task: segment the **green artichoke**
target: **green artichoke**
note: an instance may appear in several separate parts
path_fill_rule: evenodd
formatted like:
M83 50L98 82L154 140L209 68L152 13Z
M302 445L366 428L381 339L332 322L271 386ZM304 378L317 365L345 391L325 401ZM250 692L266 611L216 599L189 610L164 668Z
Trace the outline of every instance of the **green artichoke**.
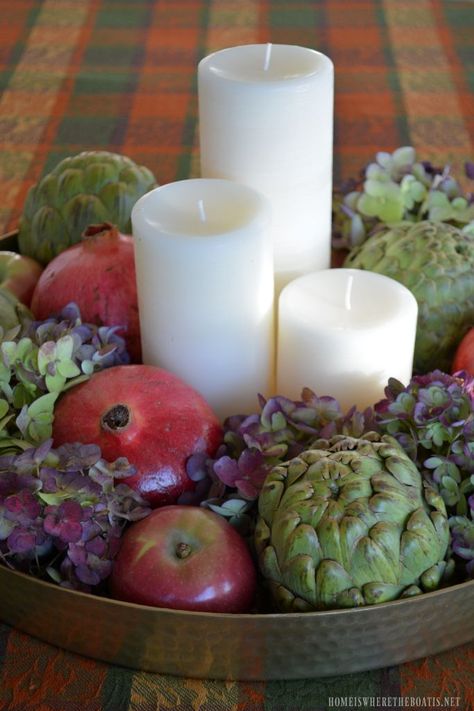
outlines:
M424 484L418 470L395 439L390 436L370 432L359 438L337 435L328 440L317 440L311 448L295 458L274 467L266 480L259 498L259 513L255 533L255 544L261 571L268 584L277 608L284 612L356 607L394 600L437 588L451 567L444 559L448 549L449 529L444 502L439 494Z
M449 373L456 348L462 338L474 321L474 237L462 232L456 227L441 222L423 221L418 223L402 222L375 233L361 245L352 249L344 262L344 267L348 267L373 271L395 279L411 290L417 300L419 309L414 361L414 372L423 373L438 369Z
M104 151L93 151L81 153L63 160L29 190L19 225L19 251L45 265L61 252L80 240L82 233L88 225L109 222L115 224L122 233L131 234L131 210L138 199L156 185L155 177L147 167L139 166L128 157Z

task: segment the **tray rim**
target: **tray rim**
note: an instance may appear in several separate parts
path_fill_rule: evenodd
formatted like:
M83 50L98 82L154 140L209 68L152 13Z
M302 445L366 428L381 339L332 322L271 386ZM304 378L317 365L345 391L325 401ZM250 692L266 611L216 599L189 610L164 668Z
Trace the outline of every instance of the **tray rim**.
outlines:
M308 619L336 616L370 614L370 611L397 607L443 596L452 592L459 592L465 590L474 590L474 579L465 581L409 597L381 603L350 608L333 609L303 612L292 612L280 613L276 612L260 613L219 613L184 610L154 606L150 606L119 600L103 595L98 595L77 590L66 588L17 570L11 569L0 563L1 570L16 577L47 590L52 590L85 600L99 600L114 607L136 609L150 614L157 613L184 617L208 619L219 619L223 618L236 620L293 619L303 618ZM0 607L0 620L2 615Z
M351 609L282 613L211 613L151 607L65 588L0 565L0 620L10 627L53 646L84 657L114 666L179 677L247 681L261 681L332 677L390 667L443 653L460 645L468 645L474 643L474 579L412 597Z

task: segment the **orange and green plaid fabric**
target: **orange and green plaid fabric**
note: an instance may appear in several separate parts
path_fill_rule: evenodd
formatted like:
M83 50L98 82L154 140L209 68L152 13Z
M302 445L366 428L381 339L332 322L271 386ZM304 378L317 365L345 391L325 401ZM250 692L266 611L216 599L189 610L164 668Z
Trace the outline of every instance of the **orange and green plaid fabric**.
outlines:
M0 233L16 227L28 187L62 158L82 150L105 149L124 153L148 166L162 183L198 175L196 64L207 53L231 45L260 42L289 43L318 48L334 60L336 77L335 129L335 182L355 174L380 149L388 150L411 143L418 149L418 155L440 165L449 162L460 176L465 158L472 158L474 135L474 3L468 0L215 0L0 0Z
M321 50L334 60L336 81L335 130L335 183L357 173L377 151L413 144L420 158L439 164L450 163L460 177L465 159L474 159L474 2L470 0L0 0L0 233L16 228L28 187L65 156L84 150L102 149L120 152L149 167L161 183L198 175L196 64L207 53L231 45L264 42L299 44ZM449 708L467 711L474 709L474 645L394 668L346 676L312 680L249 683L189 680L114 667L59 650L0 624L0 711L169 711L278 711L327 711L345 697L347 704L338 708L361 708L364 696L375 700L369 708L386 708L382 699L393 698L391 708Z

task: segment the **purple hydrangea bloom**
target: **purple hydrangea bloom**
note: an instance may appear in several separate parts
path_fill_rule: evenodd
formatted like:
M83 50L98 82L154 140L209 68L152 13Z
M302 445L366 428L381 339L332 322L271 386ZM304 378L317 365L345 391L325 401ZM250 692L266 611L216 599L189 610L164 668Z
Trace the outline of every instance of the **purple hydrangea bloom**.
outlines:
M142 518L151 511L146 502L124 483L115 484L115 474L131 470L123 459L110 464L101 459L99 448L77 444L66 445L55 450L49 444L35 448L28 449L17 456L0 457L0 561L11 567L52 580L69 588L91 591L100 586L110 573L113 559L118 551L121 534L128 522Z

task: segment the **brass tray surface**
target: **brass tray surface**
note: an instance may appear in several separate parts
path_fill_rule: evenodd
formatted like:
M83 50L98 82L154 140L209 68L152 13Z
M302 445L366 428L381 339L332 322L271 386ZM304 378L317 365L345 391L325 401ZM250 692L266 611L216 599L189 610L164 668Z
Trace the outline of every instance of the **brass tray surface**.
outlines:
M408 599L354 609L307 613L269 614L216 614L169 610L132 604L65 589L0 566L0 620L46 642L97 660L141 670L188 677L245 680L264 680L314 678L350 673L391 666L438 653L474 640L474 580ZM0 237L0 248L17 251L17 230Z
M474 580L408 599L348 610L279 614L216 614L168 610L121 602L66 589L0 566L0 618L6 623L49 643L98 660L142 670L188 677L248 680L314 678L387 667L440 652L474 640Z

